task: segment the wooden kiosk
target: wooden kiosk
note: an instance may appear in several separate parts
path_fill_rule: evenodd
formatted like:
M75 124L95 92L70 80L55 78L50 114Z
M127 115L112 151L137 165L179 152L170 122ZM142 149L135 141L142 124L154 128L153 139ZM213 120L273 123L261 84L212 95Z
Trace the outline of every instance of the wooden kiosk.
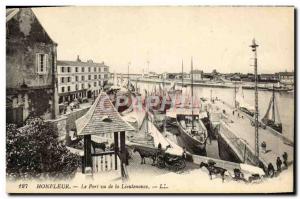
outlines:
M84 154L82 168L83 173L94 174L93 167L92 155L91 148L91 136L96 135L103 136L103 134L113 134L114 148L112 151L106 151L95 155L101 155L114 154L114 160L115 170L119 169L117 163L119 157L121 168L121 173L122 179L126 179L128 176L126 171L126 167L125 163L129 161L126 160L125 135L125 131L133 131L135 130L130 124L123 120L121 116L115 108L111 101L106 93L102 91L95 100L94 104L90 108L87 113L76 121L77 136L84 136Z

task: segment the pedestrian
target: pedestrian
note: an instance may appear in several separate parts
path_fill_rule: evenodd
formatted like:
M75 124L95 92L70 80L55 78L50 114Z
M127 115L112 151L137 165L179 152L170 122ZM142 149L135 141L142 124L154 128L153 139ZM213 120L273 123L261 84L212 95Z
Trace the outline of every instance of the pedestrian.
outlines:
M240 115L238 111L238 116L240 119Z
M275 176L274 175L274 168L272 164L273 163L269 163L268 168L268 175L271 177Z
M280 157L277 157L276 163L277 167L277 172L280 172L281 170L282 161L281 161Z
M235 111L233 110L232 114L234 115Z
M162 146L160 142L158 145L158 149L161 150L162 148Z
M263 153L266 153L266 142L264 140L261 144L261 146Z
M186 159L187 155L185 146L184 148L183 146L183 151L182 158L185 159Z
M288 167L287 162L288 158L288 155L285 151L282 156L283 158L283 163L286 168Z

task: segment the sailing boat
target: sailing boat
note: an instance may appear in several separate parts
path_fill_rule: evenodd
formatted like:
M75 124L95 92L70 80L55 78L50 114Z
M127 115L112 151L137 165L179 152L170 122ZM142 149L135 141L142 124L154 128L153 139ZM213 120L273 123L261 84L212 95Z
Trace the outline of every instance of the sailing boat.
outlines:
M180 133L180 137L187 147L187 150L192 153L200 155L205 155L206 157L206 143L208 136L207 130L201 119L203 118L203 114L201 113L199 108L195 110L193 100L193 74L191 74L191 108L182 108L184 109L177 108L176 111L176 122L179 128ZM191 73L193 72L193 60L191 60Z
M123 78L121 73L121 80L118 85L117 73L114 73L114 82L113 84L107 92L108 95L113 104L119 112L123 112L129 108L132 104L132 98L131 93L128 89L123 86L122 87L122 82Z
M282 124L280 120L279 112L276 101L274 89L273 87L273 92L270 100L268 108L265 115L262 120L263 121L261 122L270 127L276 131L279 131L277 132L282 133Z
M173 95L182 94L183 80L183 60L182 63L182 75L181 73L182 81L182 85L180 89L176 88L176 82L174 81L171 82L171 85L168 91L168 94Z
M242 86L240 86L238 91L236 95L236 104L239 109L245 113L251 116L252 118L254 115L255 111L254 107L250 105L246 102L245 103L243 90Z

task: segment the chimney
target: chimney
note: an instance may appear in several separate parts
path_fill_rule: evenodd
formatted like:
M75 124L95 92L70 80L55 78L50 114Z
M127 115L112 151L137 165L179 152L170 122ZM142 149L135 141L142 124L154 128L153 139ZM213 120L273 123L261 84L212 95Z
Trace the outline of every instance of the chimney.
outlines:
M80 57L79 59L79 55L77 55L77 60L75 61L80 62L81 62Z

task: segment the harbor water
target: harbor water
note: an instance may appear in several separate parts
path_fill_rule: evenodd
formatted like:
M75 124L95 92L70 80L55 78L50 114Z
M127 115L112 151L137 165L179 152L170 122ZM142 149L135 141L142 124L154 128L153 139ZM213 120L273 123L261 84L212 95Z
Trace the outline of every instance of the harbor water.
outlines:
M294 93L282 92L275 92L276 99L281 121L282 123L284 136L294 141ZM201 98L199 97L209 98L211 97L216 98L216 97L224 101L233 106L234 104L234 88L215 88L194 86L194 97ZM260 90L258 92L258 101L259 117L262 118L266 112L272 95L272 91ZM153 91L158 85L157 83L144 83L138 82L137 85L143 95L145 89L149 92ZM254 90L243 89L244 99L246 102L254 107ZM190 95L191 91L190 86L183 89L183 94Z

